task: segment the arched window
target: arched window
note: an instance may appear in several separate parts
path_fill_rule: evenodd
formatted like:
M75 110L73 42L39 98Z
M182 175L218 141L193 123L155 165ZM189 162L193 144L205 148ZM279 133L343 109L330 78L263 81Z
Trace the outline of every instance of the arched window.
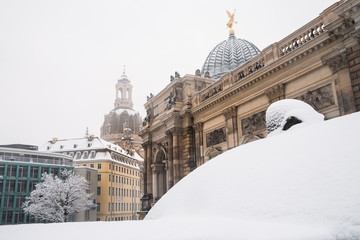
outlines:
M81 152L77 152L75 157L76 159L80 159L81 157Z
M96 150L95 152L94 150L90 152L90 158L95 158L96 154Z

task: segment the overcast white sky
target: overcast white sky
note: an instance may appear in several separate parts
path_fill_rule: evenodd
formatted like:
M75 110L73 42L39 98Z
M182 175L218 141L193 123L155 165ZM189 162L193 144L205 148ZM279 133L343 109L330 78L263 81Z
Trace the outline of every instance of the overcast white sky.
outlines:
M337 1L333 0L315 0L291 1L287 0L257 1L232 0L210 1L184 0L172 1L74 0L0 0L0 144L19 143L41 145L53 137L62 138L82 137L89 126L89 132L98 136L106 113L112 110L115 97L115 85L126 64L126 72L133 86L133 94L134 108L144 116L143 104L150 92L156 94L169 83L170 77L176 70L182 75L195 73L195 69L200 69L208 54L217 44L228 37L226 9L230 10L237 9L235 19L239 23L234 26L236 36L252 42L261 50L273 43L280 40L319 15L326 8Z

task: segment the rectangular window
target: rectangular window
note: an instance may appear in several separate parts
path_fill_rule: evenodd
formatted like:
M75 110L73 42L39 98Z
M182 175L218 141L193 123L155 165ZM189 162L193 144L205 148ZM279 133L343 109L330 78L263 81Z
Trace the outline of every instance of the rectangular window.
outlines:
M41 176L45 173L49 173L49 168L47 167L41 167Z
M14 180L7 180L6 182L5 191L8 192L15 192L15 185L16 181Z
M116 171L118 171L118 166L116 166Z
M111 203L109 201L108 206L108 211L111 211Z
M39 168L34 166L32 166L30 170L30 177L33 178L39 178Z
M28 175L28 166L19 166L19 177L22 178L26 178Z
M0 165L0 176L4 176L5 172L5 165Z
M97 168L100 169L101 169L101 164L99 164L101 163L97 164Z
M90 167L93 168L94 168L94 164L90 164Z
M109 174L109 182L111 182L111 174Z
M59 174L59 168L52 168L52 173L54 176L58 176Z
M87 210L85 212L85 219L88 220L90 219L90 212L91 211Z
M17 192L22 193L26 193L26 187L27 181L25 180L18 180L17 187Z
M14 222L16 224L23 223L24 221L24 212L22 211L15 211L14 213L15 217Z
M118 189L116 187L116 196L118 196Z
M118 183L118 176L116 176L116 183Z
M3 211L2 218L2 225L8 224L12 224L12 217L13 211Z
M15 199L15 208L21 208L23 203L25 202L25 197L27 196L23 195L17 195Z
M101 187L97 187L97 195L101 195Z
M4 208L11 208L12 210L13 206L14 200L14 195L5 195L4 198Z
M16 171L17 165L8 165L7 170L7 177L16 177Z
M101 174L98 174L97 177L97 181L101 181Z
M91 175L91 174L88 170L87 172L87 178L86 176L87 181L90 181Z
M114 203L110 204L112 205L111 208L112 211L114 211Z
M114 175L112 175L112 182L116 182L114 180Z
M112 187L112 194L114 197L114 187Z
M100 208L101 204L100 206L100 203L97 203L97 210L99 213L101 209Z
M109 197L111 194L111 187L109 187Z
M109 164L109 170L111 170L111 164Z
M35 181L30 181L29 188L29 192L31 192L35 189L35 185L39 182Z

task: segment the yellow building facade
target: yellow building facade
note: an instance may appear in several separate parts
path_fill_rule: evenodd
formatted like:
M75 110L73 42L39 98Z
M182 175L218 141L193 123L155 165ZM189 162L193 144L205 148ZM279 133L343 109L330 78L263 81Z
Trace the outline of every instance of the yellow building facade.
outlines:
M114 221L135 220L139 219L137 213L141 209L140 174L140 169L139 164L143 160L136 152L130 155L120 147L97 137L88 136L84 138L60 140L55 139L40 147L42 150L66 154L73 157L75 166L84 166L96 169L98 170L96 199L97 209L96 221Z

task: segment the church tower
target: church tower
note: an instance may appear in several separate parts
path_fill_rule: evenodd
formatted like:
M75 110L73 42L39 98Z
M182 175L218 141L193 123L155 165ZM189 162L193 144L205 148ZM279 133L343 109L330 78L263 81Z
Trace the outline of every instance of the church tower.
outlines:
M103 139L111 142L120 146L124 149L130 152L135 149L139 154L143 154L138 151L143 147L141 146L142 140L137 134L140 130L142 123L142 119L138 112L133 109L132 92L133 87L129 79L125 73L125 68L124 66L123 74L117 82L115 86L116 92L115 96L114 107L104 118L104 122L102 126L100 131L100 135Z
M118 81L115 87L116 87L116 97L114 105L115 108L133 108L132 95L132 86L128 78L125 74L125 65L124 68L123 74L119 80Z

